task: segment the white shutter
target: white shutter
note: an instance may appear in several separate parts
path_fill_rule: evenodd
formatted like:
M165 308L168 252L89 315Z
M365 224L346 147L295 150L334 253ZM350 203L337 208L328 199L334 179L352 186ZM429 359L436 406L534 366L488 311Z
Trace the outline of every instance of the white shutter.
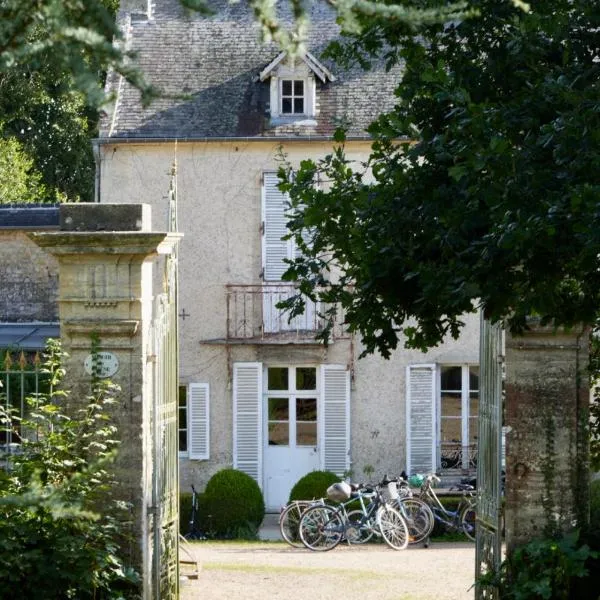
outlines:
M324 470L332 471L341 477L350 467L350 374L344 365L323 365L322 372L321 449L321 463Z
M189 459L205 460L209 459L210 442L209 437L209 385L205 383L191 383L188 387L188 427Z
M281 281L283 273L287 270L288 266L283 260L293 258L293 240L281 240L288 233L287 224L288 218L284 215L288 208L287 196L278 189L279 180L276 172L264 172L263 177L263 220L264 224L263 237L263 264L265 281Z
M435 471L436 439L435 431L436 423L435 417L436 411L435 365L429 364L413 365L407 367L406 413L407 464L406 468L409 475L417 473L429 473Z
M242 471L253 477L262 489L262 363L234 363L233 368L233 467Z

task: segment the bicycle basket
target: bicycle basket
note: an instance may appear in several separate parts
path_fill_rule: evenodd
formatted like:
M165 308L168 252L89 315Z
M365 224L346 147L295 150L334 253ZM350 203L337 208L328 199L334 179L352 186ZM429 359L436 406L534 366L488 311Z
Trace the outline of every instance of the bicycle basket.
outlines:
M392 501L398 499L399 495L397 483L393 480L384 486L382 494L386 501Z
M342 502L349 499L351 495L351 488L349 484L345 482L337 482L328 487L326 492L329 499L338 502Z

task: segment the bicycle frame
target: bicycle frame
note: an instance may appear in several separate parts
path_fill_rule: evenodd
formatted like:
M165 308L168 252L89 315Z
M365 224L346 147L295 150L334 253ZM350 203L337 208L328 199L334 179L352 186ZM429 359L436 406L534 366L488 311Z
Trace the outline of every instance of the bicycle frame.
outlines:
M460 501L455 511L447 509L441 502L431 485L431 482L426 480L423 485L420 496L423 500L427 502L432 510L435 520L457 531L461 531L461 524L460 519L463 512L467 507L473 505L469 498L473 497L463 491L461 497Z

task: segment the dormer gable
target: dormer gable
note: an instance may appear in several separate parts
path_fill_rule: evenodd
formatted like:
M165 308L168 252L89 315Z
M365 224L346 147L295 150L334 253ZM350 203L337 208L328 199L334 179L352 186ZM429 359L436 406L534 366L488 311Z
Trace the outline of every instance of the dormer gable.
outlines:
M335 81L335 77L330 70L317 60L311 53L307 52L300 56L289 56L286 51L282 52L262 70L258 77L261 82L270 79L270 114L272 119L278 119L294 121L311 120L316 116L316 94L317 90L316 79L324 83Z

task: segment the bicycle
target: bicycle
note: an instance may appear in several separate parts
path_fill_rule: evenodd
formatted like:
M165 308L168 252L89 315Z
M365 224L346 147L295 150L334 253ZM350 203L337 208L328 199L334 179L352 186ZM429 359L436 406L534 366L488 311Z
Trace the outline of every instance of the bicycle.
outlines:
M196 515L198 506L198 502L197 495L194 485L192 483L191 487L192 491L192 506L190 518L189 523L189 531L183 537L187 540L206 540L207 538L201 530L197 528L196 521Z
M445 508L439 499L433 488L433 482L441 482L440 478L433 474L429 474L424 479L419 497L429 505L433 512L434 519L452 530L464 533L470 541L475 541L476 527L476 504L474 500L474 490L473 486L466 484L460 484L455 488L462 492L461 499L455 511Z
M381 536L388 545L397 550L405 549L408 544L408 530L404 517L382 496L382 485L368 486L340 482L329 487L327 491L328 498L341 504L335 507L327 505L311 507L305 511L300 521L299 531L301 540L307 548L317 551L326 551L335 548L344 538L350 543L364 543L374 535ZM361 509L348 512L346 507L356 502L360 503ZM366 505L365 500L370 501Z
M304 547L299 534L299 524L303 514L309 508L315 505L324 505L324 498L317 500L295 500L282 507L279 518L279 527L282 538L289 544L294 547Z
M423 500L414 496L406 478L400 476L395 480L385 482L387 476L383 480L387 485L387 492L394 506L404 518L407 524L409 535L409 544L415 544L428 539L433 529L435 522L434 514L430 506Z

